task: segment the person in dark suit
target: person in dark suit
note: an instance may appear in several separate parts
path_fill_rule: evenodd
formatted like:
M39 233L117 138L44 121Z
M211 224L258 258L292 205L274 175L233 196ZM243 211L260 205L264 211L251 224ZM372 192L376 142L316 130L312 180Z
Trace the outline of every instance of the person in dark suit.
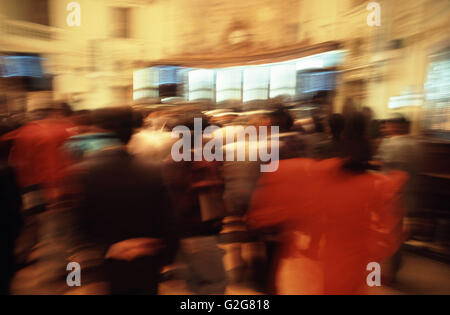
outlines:
M131 136L136 120L130 108L99 109L93 113L93 122L104 132L108 132L116 136L116 142L109 142L95 152L92 152L73 168L74 173L73 177L79 195L77 203L73 210L79 224L79 228L85 242L98 244L102 249L104 260L100 269L109 285L112 294L156 294L159 277L161 268L171 260L174 255L177 243L172 218L172 209L170 200L159 169L155 166L138 160L127 152L125 145Z

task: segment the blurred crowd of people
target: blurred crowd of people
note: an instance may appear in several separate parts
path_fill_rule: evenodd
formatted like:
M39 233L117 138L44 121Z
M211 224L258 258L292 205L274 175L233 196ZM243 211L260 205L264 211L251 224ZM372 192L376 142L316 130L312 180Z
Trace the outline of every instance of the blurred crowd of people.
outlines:
M292 111L281 103L267 105L264 110L248 111L225 109L208 110L198 105L169 106L147 110L119 107L77 111L62 103L49 104L29 113L29 119L21 124L12 123L6 119L2 122L1 161L2 244L1 293L7 294L14 274L39 260L44 245L61 248L56 256L59 280L64 283L67 275L66 266L71 261L78 262L82 269L82 287L92 285L94 289L88 293L137 294L158 294L158 283L169 278L183 279L191 292L198 294L224 294L229 281L250 281L266 294L310 294L361 293L366 285L367 263L374 262L382 263L392 258L407 235L402 223L407 211L414 211L414 157L418 154L408 133L409 123L401 117L381 122L374 120L370 108L358 111L350 100L341 114L312 113L308 119L296 119ZM204 127L215 124L227 135L237 126L279 126L279 166L276 172L260 173L260 161L172 161L171 150L174 141L170 130L182 124L193 130L193 117L202 117ZM244 257L243 244L259 244L259 254L252 258ZM248 148L257 144L245 139L232 145ZM225 253L225 244L234 244L232 253ZM242 267L238 270L227 267L225 263Z

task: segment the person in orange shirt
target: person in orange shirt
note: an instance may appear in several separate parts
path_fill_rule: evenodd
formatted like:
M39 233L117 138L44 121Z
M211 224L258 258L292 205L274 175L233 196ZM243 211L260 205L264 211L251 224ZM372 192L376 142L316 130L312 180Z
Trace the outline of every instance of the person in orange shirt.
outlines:
M370 172L371 147L364 132L364 117L358 113L346 120L342 146L343 157L318 161L304 158L281 160L277 172L263 174L253 195L247 219L249 226L257 229L276 226L281 227L283 240L276 272L276 294L355 294L362 293L369 273L366 269L369 262L381 262L395 253L405 236L401 225L404 209L398 202L397 197L407 179L407 175L403 172L395 171L388 174Z

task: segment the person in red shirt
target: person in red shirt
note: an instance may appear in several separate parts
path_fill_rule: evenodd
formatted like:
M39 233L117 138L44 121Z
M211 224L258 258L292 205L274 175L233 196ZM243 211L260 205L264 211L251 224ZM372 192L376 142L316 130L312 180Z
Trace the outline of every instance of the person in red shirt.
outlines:
M19 185L24 188L35 185L41 185L46 191L46 196L51 199L52 193L47 190L55 188L55 185L61 177L68 162L64 152L61 150L61 146L70 135L69 130L73 125L65 119L61 119L57 114L49 113L48 117L38 120L29 122L20 128L2 136L3 141L13 141L9 156L9 164L14 167L17 173Z
M21 127L2 136L1 141L9 142L10 149L9 153L8 164L14 169L21 192L22 204L22 215L24 219L24 227L18 240L16 252L21 263L29 262L28 258L35 245L39 242L39 214L46 210L49 204L55 201L59 195L59 184L64 175L64 170L71 163L67 155L61 148L62 145L70 135L70 129L73 125L60 109L50 102L26 114L36 118L30 121Z
M401 224L405 209L397 203L399 193L407 179L406 173L397 171L386 174L370 172L371 148L364 135L363 119L360 114L346 121L342 157L318 161L304 158L281 160L277 172L263 174L253 195L247 219L248 225L256 229L278 226L282 232L282 247L276 272L276 293L281 294L358 294L364 291L368 274L367 265L371 262L381 263L385 259L393 255L403 241L405 236Z

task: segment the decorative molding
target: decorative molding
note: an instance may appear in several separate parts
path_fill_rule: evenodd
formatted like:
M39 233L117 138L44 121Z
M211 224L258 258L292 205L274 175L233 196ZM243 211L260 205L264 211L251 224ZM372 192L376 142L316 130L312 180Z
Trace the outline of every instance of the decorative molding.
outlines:
M108 0L108 4L112 6L119 7L129 7L146 6L150 5L156 2L156 0Z
M229 51L219 54L213 56L204 54L175 56L172 58L148 62L143 61L138 63L141 67L160 65L182 65L188 67L198 67L207 68L226 67L242 65L253 65L284 61L303 57L328 51L340 49L342 45L338 42L332 41L322 43L314 45L311 45L305 41L294 45L281 47L274 49L247 51L246 49Z

